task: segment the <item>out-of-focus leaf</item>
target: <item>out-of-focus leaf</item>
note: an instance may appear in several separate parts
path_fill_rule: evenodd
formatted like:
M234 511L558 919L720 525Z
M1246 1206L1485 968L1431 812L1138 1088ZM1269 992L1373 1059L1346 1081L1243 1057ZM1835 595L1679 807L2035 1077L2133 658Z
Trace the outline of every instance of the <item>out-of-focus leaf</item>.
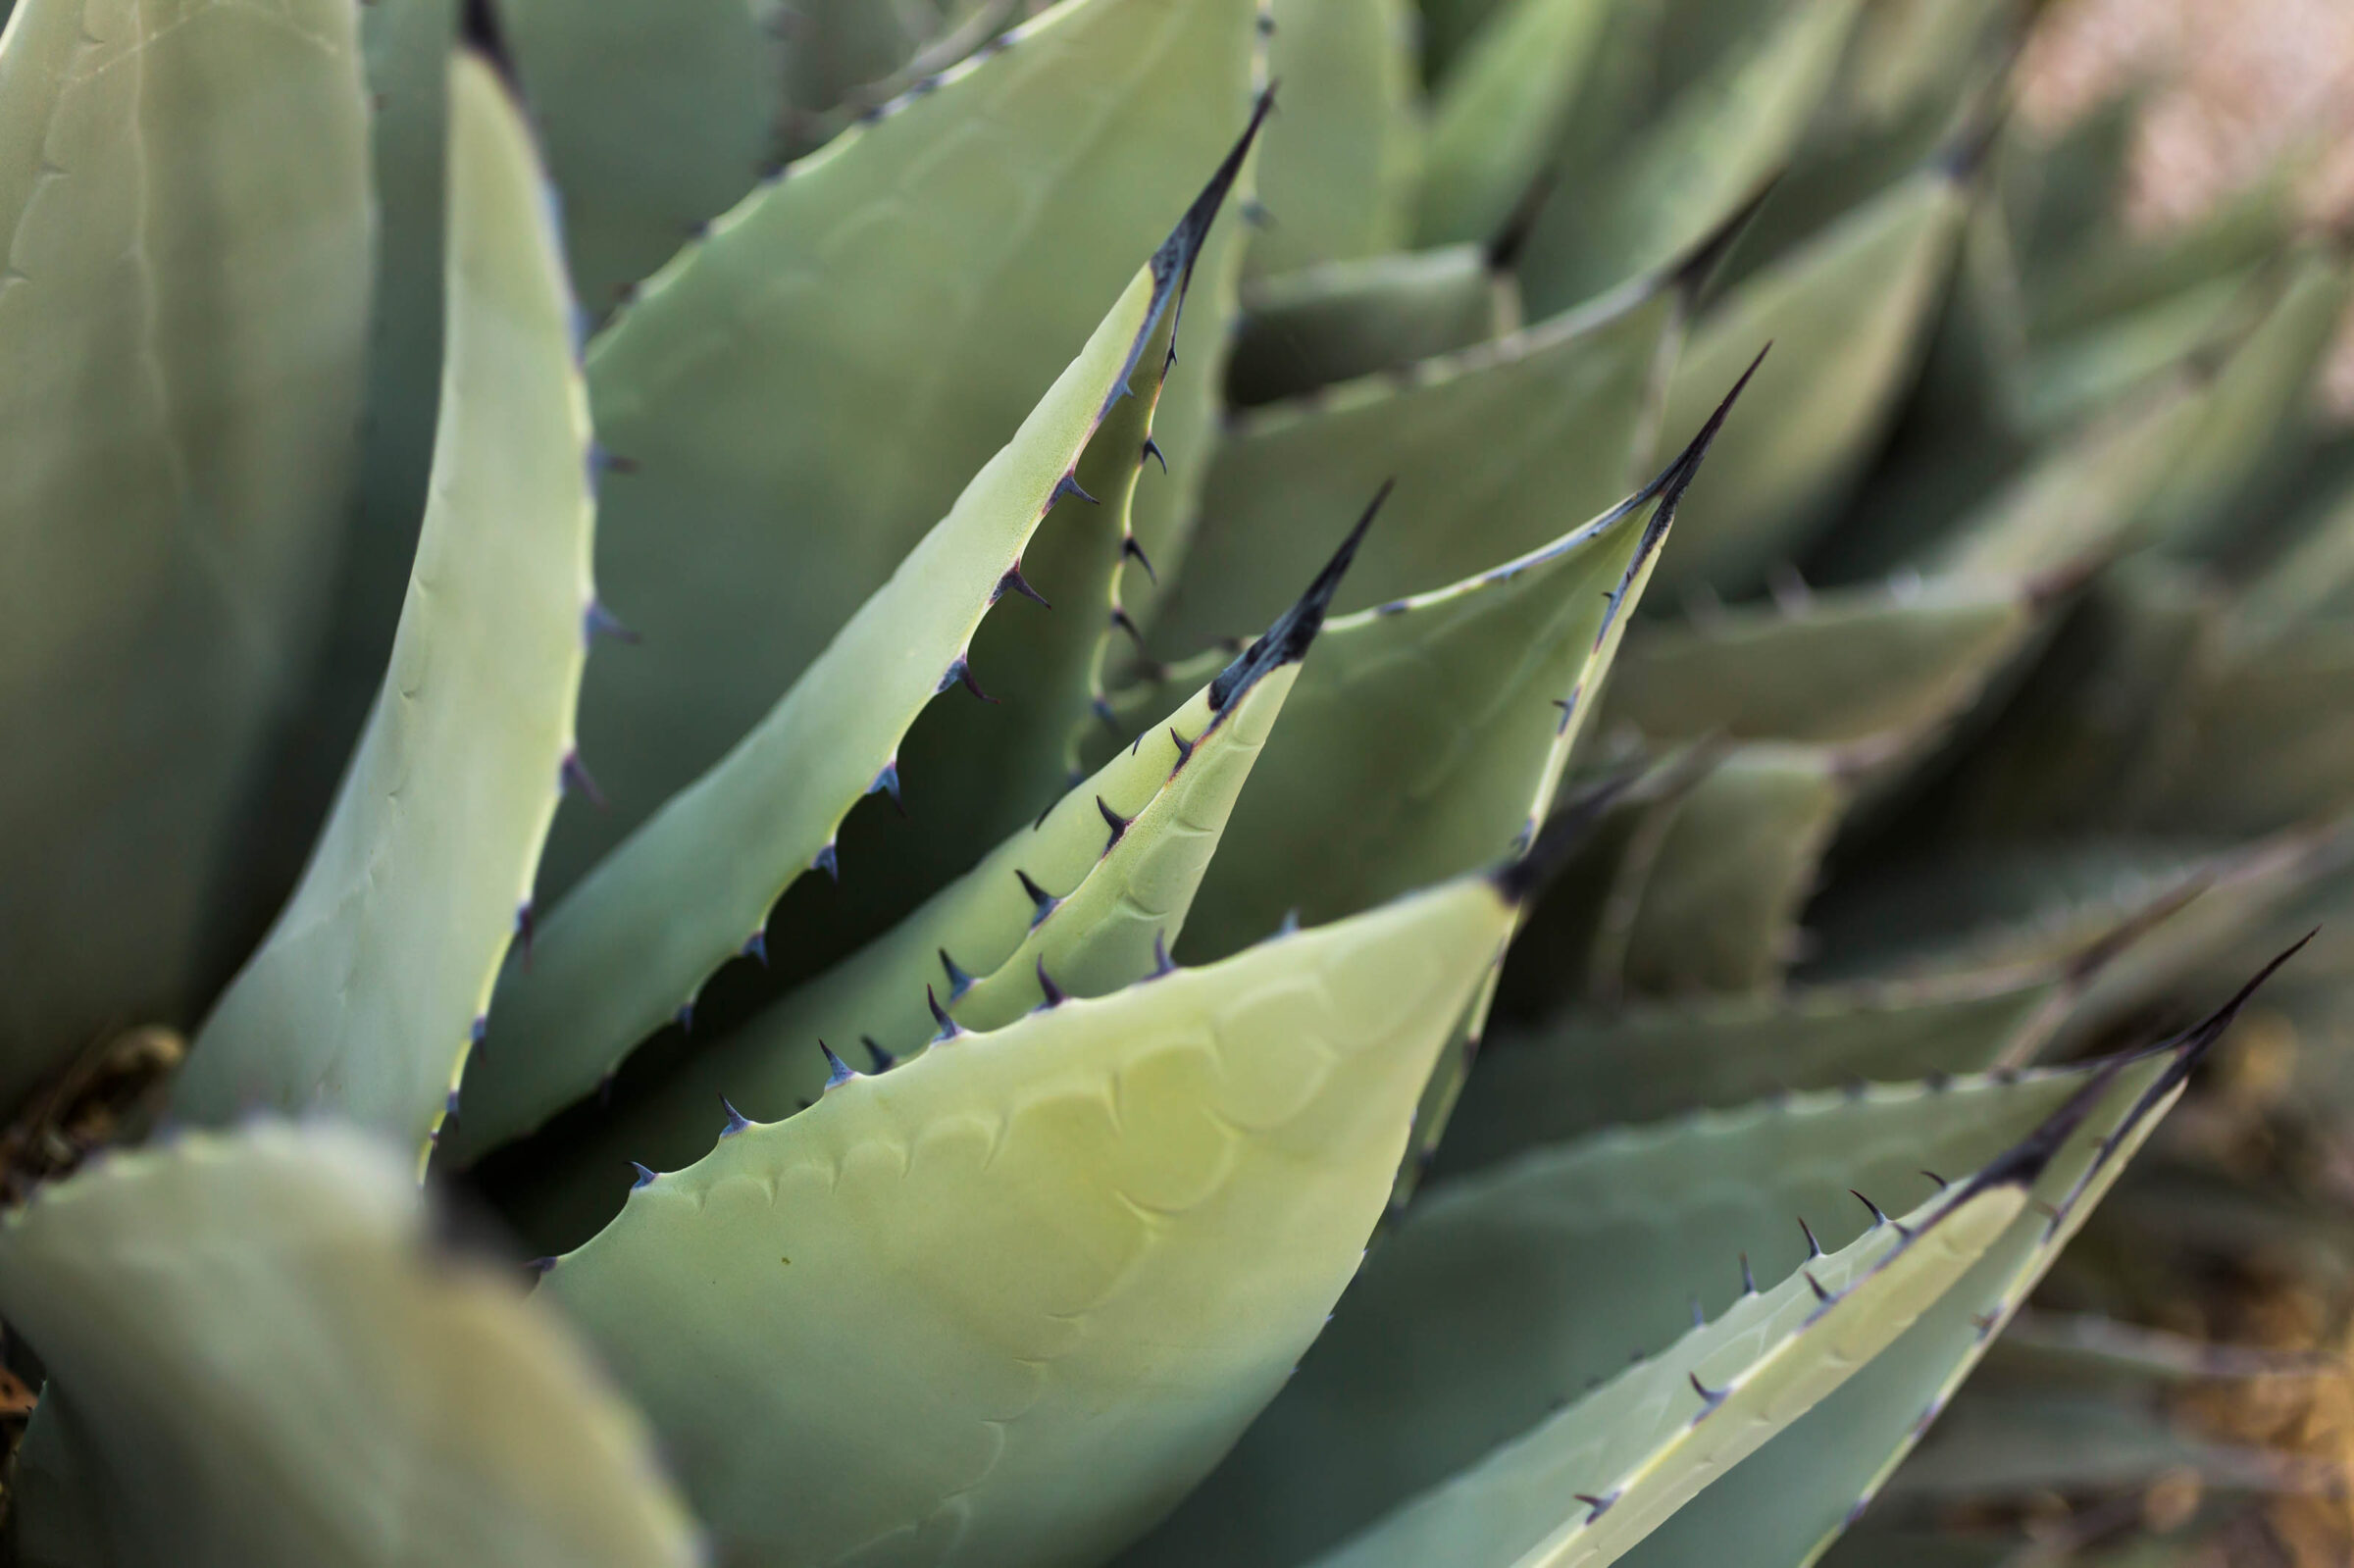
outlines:
M1280 85L1283 113L1267 133L1258 178L1259 199L1269 220L1249 245L1246 265L1253 273L1279 274L1321 263L1376 256L1397 250L1405 240L1422 141L1420 86L1414 63L1411 0L1271 0L1270 77Z
M1261 280L1245 292L1246 311L1228 368L1228 395L1241 407L1262 404L1481 343L1517 326L1516 286L1478 246L1464 245L1328 264Z

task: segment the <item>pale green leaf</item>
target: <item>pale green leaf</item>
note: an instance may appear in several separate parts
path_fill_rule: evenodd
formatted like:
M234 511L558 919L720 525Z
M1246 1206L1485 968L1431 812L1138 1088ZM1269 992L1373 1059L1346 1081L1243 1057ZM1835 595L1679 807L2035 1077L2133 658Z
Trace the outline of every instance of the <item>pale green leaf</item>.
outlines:
M571 295L530 131L499 67L464 49L450 60L449 360L432 489L407 603L378 704L303 882L267 940L214 1009L175 1088L175 1111L192 1121L221 1124L257 1105L290 1113L324 1110L409 1142L421 1158L454 1089L510 939L529 918L534 873L561 793L585 654L593 517L587 401L575 355Z
M212 0L26 0L0 40L0 214L11 242L0 283L0 353L9 365L0 448L0 752L11 758L0 786L0 1102L13 1104L57 1056L137 1017L185 1018L220 977L226 947L265 916L217 885L249 848L257 775L270 767L323 629L354 447L371 284L367 104L353 6L331 0L253 6Z
M1412 0L1270 0L1269 75L1280 86L1282 113L1267 134L1259 175L1259 197L1268 221L1248 246L1247 267L1254 274L1280 274L1311 265L1381 255L1398 249L1407 237L1412 193L1422 150L1421 91L1414 64Z
M1066 1001L993 1034L957 1036L878 1077L846 1077L798 1117L735 1133L691 1168L642 1185L610 1228L554 1266L546 1282L645 1405L728 1558L770 1563L934 1563L952 1544L961 1562L1049 1565L1099 1561L1183 1494L1274 1392L1348 1283L1386 1199L1415 1098L1446 1034L1510 929L1512 908L1486 879L1467 879L1338 925L1284 936L1211 968L1174 972L1096 1001Z
M1479 246L1462 245L1327 264L1259 280L1244 292L1246 310L1228 368L1227 394L1238 406L1254 406L1471 346L1517 328L1517 286Z
M165 1148L118 1155L43 1192L0 1227L0 1309L42 1358L51 1380L33 1426L16 1518L26 1562L39 1568L134 1568L166 1562L190 1568L376 1568L458 1564L486 1568L683 1568L698 1560L693 1525L654 1466L640 1419L607 1390L562 1324L495 1272L435 1253L405 1148L375 1144L346 1130L260 1123L234 1136L192 1135Z
M1496 7L1467 40L1435 94L1415 226L1416 241L1425 245L1496 240L1544 172L1612 15L1610 0L1509 0Z

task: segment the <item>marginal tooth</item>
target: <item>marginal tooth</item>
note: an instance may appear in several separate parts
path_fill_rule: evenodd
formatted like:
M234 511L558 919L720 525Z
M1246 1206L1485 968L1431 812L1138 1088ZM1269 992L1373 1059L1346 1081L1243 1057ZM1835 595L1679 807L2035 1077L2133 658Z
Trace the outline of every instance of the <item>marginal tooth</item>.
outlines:
M1178 750L1178 759L1171 771L1172 775L1183 768L1190 759L1198 743L1198 739L1189 739L1178 733L1174 727L1170 727L1167 732Z
M1850 1188L1851 1194L1866 1206L1872 1216L1875 1226L1890 1224L1889 1217L1878 1206L1859 1190Z
M861 1036L861 1042L869 1055L874 1072L880 1074L888 1071L896 1063L896 1057L885 1049L870 1037Z
M590 599L584 612L584 643L591 647L599 637L608 637L626 644L636 644L641 640L640 635L616 618L598 601Z
M722 1138L734 1136L746 1130L753 1125L723 1095L722 1102L726 1118L726 1122L719 1135Z
M633 1191L644 1189L652 1184L657 1178L657 1173L640 1163L632 1160L631 1164L636 1175L632 1188Z
M1744 1295L1755 1295L1760 1292L1747 1253L1742 1252L1739 1259Z
M758 931L748 937L740 950L741 955L755 958L764 969L768 964L768 954L764 931Z
M1001 576L991 596L993 604L1009 589L1048 609L1051 609L1050 603L1023 575L1018 558Z
M1015 874L1024 891L1033 900L1034 910L1030 926L1033 930L1046 920L1060 903L1060 898L1048 892L1023 870L1016 868Z
M957 965L945 948L936 950L948 986L949 1000L954 1001L963 995L974 984L974 977Z
M1824 1250L1804 1217L1800 1216L1798 1222L1801 1226L1809 1247L1808 1256L1809 1260L1824 1255Z
M878 792L887 793L900 816L905 817L905 810L901 795L897 760L895 756L886 763L870 784L866 793L871 794Z
M1145 646L1145 637L1140 628L1124 607L1115 605L1109 613L1109 623L1113 628L1126 633L1140 650Z
M559 770L559 793L581 793L594 808L603 809L607 806L606 798L580 757L578 749L566 750L561 760Z
M1168 472L1168 465L1164 454L1152 436L1149 435L1144 440L1140 455L1140 467L1144 458L1151 458L1158 462L1165 477Z
M1123 537L1122 552L1124 557L1135 560L1146 572L1151 582L1157 585L1157 573L1135 534L1131 533Z
M932 986L927 985L927 1003L940 1030L933 1038L934 1042L951 1040L967 1033L948 1014L939 1001Z
M1134 819L1121 816L1110 808L1101 795L1098 794L1094 797L1100 813L1107 828L1109 835L1103 853L1107 853L1120 842L1126 831Z
M829 1066L829 1076L825 1088L829 1091L860 1076L846 1066L841 1057L831 1050L824 1040L820 1039L818 1045Z
M1098 498L1085 490L1079 483L1074 471L1063 473L1049 498L1048 505L1049 509L1067 496L1073 496L1091 504L1098 504Z
M1045 966L1043 955L1037 958L1035 966L1036 977L1044 998L1037 1011L1049 1010L1060 1005L1068 999L1067 993L1051 979Z
M1172 961L1167 948L1164 929L1155 932L1152 948L1154 967L1148 979L1157 979L1175 972L1178 967Z
M840 876L838 849L836 841L830 840L818 850L810 863L810 869L825 872L832 881L839 884Z

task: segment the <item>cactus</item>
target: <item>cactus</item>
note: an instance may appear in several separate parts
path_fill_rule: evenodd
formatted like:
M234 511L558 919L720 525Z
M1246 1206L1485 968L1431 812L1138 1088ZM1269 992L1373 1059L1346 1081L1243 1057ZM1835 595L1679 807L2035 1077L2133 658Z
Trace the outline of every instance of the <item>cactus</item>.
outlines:
M2252 1001L2354 876L2354 758L2321 715L2348 683L2346 447L2302 414L2322 330L2354 284L2342 238L2290 223L2279 179L2163 244L2091 222L2122 181L2120 112L2053 140L2010 120L2003 72L2024 19L2005 0L881 0L793 6L512 0L21 0L0 42L0 198L16 211L0 333L18 332L12 627L0 649L0 748L21 759L0 830L9 963L0 1095L54 1152L113 1026L193 1025L187 1062L0 1222L0 1320L40 1394L6 1497L29 1565L1319 1564L1802 1563L1916 1538L1921 1499L2137 1486L2160 1464L2277 1491L2308 1472L2256 1444L2169 1429L2128 1393L2209 1354L2096 1316L2002 1338L2056 1263L2080 1296L2131 1300L2147 1143L2165 1181L2200 1172L2159 1127L2243 1010L2334 1029L2354 959L2327 936ZM2110 1381L2068 1394L1962 1391L1974 1367L2040 1355ZM2321 1059L2299 1064L2317 1124L2347 1102ZM2029 1476L1989 1460L2086 1433Z

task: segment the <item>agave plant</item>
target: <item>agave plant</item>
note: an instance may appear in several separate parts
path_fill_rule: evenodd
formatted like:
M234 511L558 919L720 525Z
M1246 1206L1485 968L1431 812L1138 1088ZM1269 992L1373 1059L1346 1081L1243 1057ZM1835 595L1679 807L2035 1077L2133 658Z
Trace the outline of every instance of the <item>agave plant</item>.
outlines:
M3 1092L45 1126L127 1024L198 1024L157 1109L0 1222L0 1315L43 1387L10 1492L19 1552L34 1564L1468 1564L1813 1562L1880 1493L2246 1003L2261 960L2342 896L2354 757L2311 713L2338 693L2354 522L2298 402L2350 279L2342 243L2290 225L2274 190L2161 247L2087 223L2119 179L2115 116L2049 145L2006 123L2003 69L2022 20L2005 0L1070 0L1017 21L1009 4L580 0L21 0L0 42L11 453ZM2343 953L2314 952L2284 1005L2337 1017ZM445 1241L445 1195L496 1217L489 1250ZM1901 1484L1858 1551L1912 1523Z

